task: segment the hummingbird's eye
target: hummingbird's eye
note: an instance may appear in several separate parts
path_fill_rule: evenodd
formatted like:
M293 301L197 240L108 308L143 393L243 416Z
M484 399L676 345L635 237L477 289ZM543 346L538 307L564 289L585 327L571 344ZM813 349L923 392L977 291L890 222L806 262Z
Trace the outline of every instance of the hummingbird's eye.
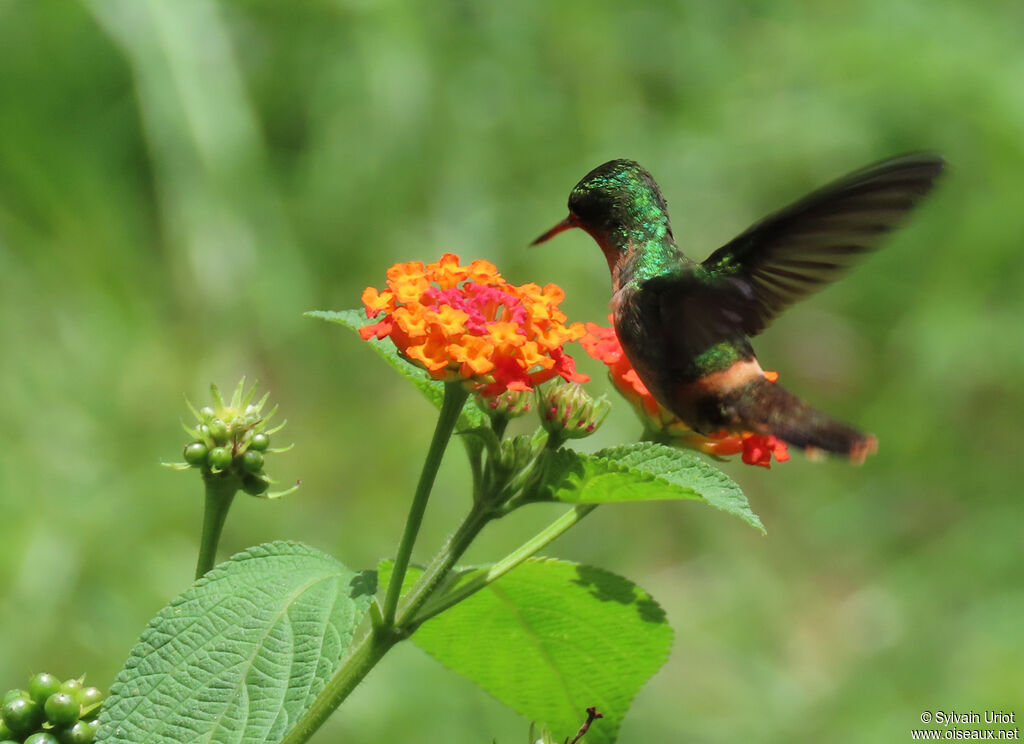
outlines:
M600 213L600 206L597 199L592 192L573 192L570 197L568 206L571 213L585 221L593 220Z

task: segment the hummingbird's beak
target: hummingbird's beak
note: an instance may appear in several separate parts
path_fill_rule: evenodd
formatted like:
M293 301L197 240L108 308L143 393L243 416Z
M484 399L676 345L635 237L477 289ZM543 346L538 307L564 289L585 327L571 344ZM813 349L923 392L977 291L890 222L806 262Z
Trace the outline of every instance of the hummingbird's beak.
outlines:
M533 241L529 246L534 246L547 241L556 235L566 230L574 227L578 227L580 223L578 219L574 214L570 213L566 218L555 225L550 229Z

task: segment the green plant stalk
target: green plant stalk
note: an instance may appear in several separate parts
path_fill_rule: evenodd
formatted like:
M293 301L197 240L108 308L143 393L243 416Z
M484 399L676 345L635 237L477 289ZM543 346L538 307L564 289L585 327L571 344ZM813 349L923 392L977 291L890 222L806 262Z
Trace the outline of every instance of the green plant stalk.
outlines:
M530 539L490 567L486 573L471 580L423 606L423 611L417 614L411 621L413 625L417 626L459 603L495 581L534 555L568 530L597 508L598 504L580 504L572 508Z
M487 523L510 512L511 502L502 507L493 507L486 497L475 500L473 508L460 526L444 545L409 592L395 624L403 633L410 634L425 620L443 610L432 611L427 617L421 617L420 609L431 599L436 589ZM597 505L578 505L557 520L492 567L487 580L482 583L470 582L474 588L444 607L449 607L495 580L534 554L578 522L594 509ZM530 470L532 479L542 479L546 470L541 457Z
M472 444L467 440L464 442L471 469L473 502L480 501L483 473L483 466L481 462L482 451L482 447Z
M406 597L397 624L398 605L411 554L440 463L468 394L457 382L446 384L442 407L409 514L387 590L382 617L353 649L320 694L283 739L281 744L304 744L395 644L406 638L426 619L442 612L515 567L563 533L594 509L597 505L578 505L493 567L484 583L471 582L472 590L463 587L444 598L426 616L420 613L454 565L489 521L500 515L486 500L477 500L459 527L445 543Z
M374 621L371 630L351 651L322 691L317 695L312 704L289 731L279 744L304 744L340 705L370 671L396 643L408 637L409 632L401 627L397 628ZM405 607L418 607L431 596L432 591L469 544L491 518L485 508L476 504L460 526L434 559L409 596ZM435 580L423 581L428 575L434 576Z
M421 621L417 616L420 610L433 596L435 590L447 576L455 564L469 547L483 528L492 520L508 514L508 510L497 505L500 501L499 495L509 484L493 484L496 493L480 493L474 484L474 505L457 530L448 539L409 592L398 616L395 626L404 633L411 634ZM535 462L528 471L540 477L541 473L534 471ZM484 481L490 482L485 470Z
M565 433L558 431L548 431L548 438L545 444L545 449L552 451L558 450L563 444L568 441L568 437L563 434Z
M472 543L483 528L495 517L495 513L487 506L482 503L475 503L471 510L457 530L449 537L408 594L400 612L396 625L404 634L411 634L415 627L409 627L409 622L432 595L454 565Z
M237 478L223 478L212 474L204 473L205 501L200 549L197 564L195 578L201 578L215 565L217 549L224 525L238 487Z
M493 419L492 424L492 428L499 440L503 438L510 419L508 416L500 416Z
M423 622L448 609L513 569L580 521L596 508L597 504L587 504L574 507L492 567L484 577L470 582L448 594L432 605L428 602L442 579L481 530L495 515L477 504L431 563L408 597L398 629L376 626L355 645L332 678L279 744L305 744L392 647L409 636ZM424 605L427 611L412 616Z
M440 413L412 503L395 560L394 568L385 598L383 616L385 626L393 626L402 585L440 463L469 392L458 382L450 382L445 385L444 396Z
M317 695L312 704L303 714L280 742L280 744L304 744L314 734L383 657L403 637L387 630L376 629L366 635L351 651L341 666L322 691Z

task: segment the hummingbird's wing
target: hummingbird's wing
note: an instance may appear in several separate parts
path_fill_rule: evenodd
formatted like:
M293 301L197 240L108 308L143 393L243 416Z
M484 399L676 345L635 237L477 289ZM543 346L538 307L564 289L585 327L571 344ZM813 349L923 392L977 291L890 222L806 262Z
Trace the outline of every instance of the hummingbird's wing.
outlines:
M686 303L691 328L694 320L706 324L702 335L721 338L741 332L749 336L763 331L782 310L834 280L880 242L930 190L946 164L939 155L923 153L894 157L845 176L760 221L711 255L688 277L679 278L688 283Z

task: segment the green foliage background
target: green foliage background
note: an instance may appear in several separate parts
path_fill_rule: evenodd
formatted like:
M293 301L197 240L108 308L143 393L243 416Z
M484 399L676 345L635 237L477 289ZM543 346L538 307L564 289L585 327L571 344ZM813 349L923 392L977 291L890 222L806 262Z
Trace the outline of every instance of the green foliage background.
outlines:
M763 361L800 394L878 434L881 452L862 468L795 459L771 472L730 464L768 528L768 537L695 502L604 507L553 548L561 556L614 569L638 582L665 607L677 633L674 655L638 698L622 729L623 741L878 742L906 737L924 709L1024 710L1020 474L1024 297L1024 97L1023 4L1012 2L854 0L850 2L453 2L134 0L0 0L0 577L0 684L15 685L40 668L107 686L149 617L190 582L201 509L199 477L158 468L181 452L182 392L201 402L211 380L229 389L242 373L258 377L288 418L294 452L268 460L272 476L305 487L281 504L240 499L226 532L223 555L272 538L301 539L361 569L392 553L433 423L432 407L348 333L301 315L313 308L346 308L396 260L433 260L444 251L490 259L513 281L559 282L572 320L603 320L609 293L605 262L582 232L530 251L524 245L563 215L568 190L590 167L616 156L646 163L667 192L678 237L700 258L762 215L841 173L901 150L936 149L953 163L943 188L904 230L842 283L787 313L757 344ZM320 736L362 741L521 742L527 724L410 645L387 659ZM437 543L468 504L468 473L453 447L422 536ZM492 559L553 514L539 505L487 532L469 560ZM621 401L589 450L632 440L640 429ZM584 362L597 390L608 388L600 365Z

